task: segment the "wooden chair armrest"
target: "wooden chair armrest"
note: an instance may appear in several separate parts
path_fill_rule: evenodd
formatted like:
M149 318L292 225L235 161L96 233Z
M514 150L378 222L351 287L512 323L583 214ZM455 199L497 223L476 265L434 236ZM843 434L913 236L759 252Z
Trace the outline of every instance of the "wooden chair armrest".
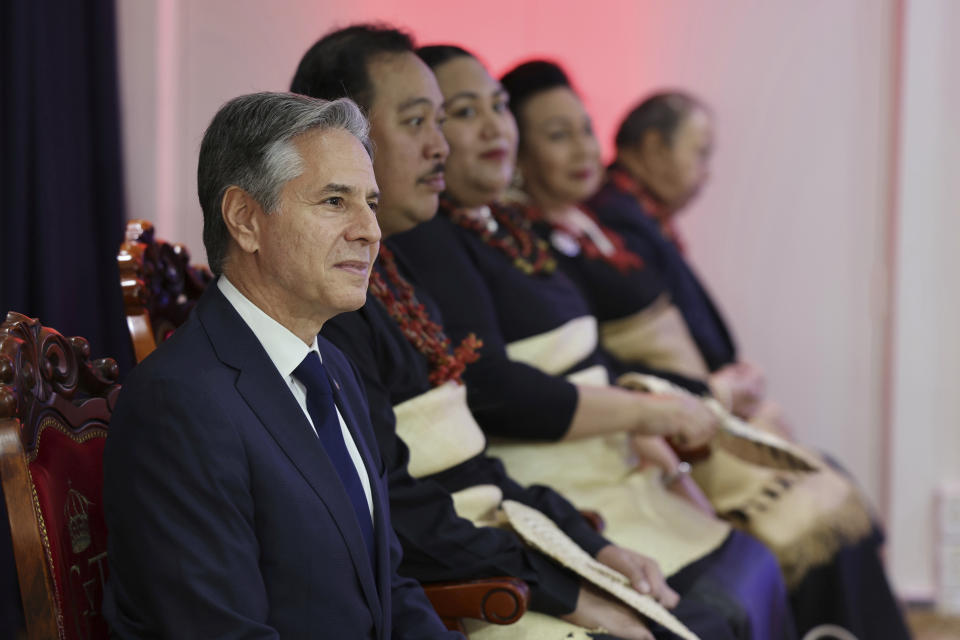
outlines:
M599 512L593 510L581 509L580 514L597 533L602 533L605 529L605 521Z
M459 624L459 618L474 618L497 624L506 625L515 622L526 612L529 602L529 587L524 581L511 577L497 577L466 581L435 583L428 583L423 585L426 595L442 620L451 629L462 630Z

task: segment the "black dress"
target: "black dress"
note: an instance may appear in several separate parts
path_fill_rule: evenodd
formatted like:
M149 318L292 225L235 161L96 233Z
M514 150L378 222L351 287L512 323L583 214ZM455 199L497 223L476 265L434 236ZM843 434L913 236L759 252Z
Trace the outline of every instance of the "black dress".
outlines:
M591 311L599 322L624 318L647 308L669 290L657 271L646 268L642 259L619 265L598 255L591 255L575 237L542 220L537 220L532 226L533 230L552 245L560 269L577 287L588 301Z
M649 273L660 276L662 286L671 293L673 303L679 308L698 347L712 372L737 360L736 347L732 336L718 308L697 276L676 245L661 233L659 223L644 211L636 197L609 179L587 205L597 216L602 223L619 234L628 248L642 258ZM619 171L614 166L611 171Z
M561 376L547 374L535 367L509 358L506 349L508 344L552 329L574 319L592 315L591 306L572 281L560 270L529 275L519 272L505 255L487 245L476 235L455 225L442 215L388 241L399 256L405 257L418 282L438 303L443 314L445 330L452 340L458 341L473 333L484 342L480 360L468 368L465 374L471 411L485 431L492 436L556 441L564 436L572 420L577 398L576 387ZM598 346L564 373L570 373L596 366L604 366L614 378L627 369ZM655 372L698 393L706 393L706 385L666 372ZM640 366L629 370L654 371Z
M680 309L704 358L712 371L736 361L736 350L731 334L716 305L674 242L664 235L659 224L636 196L636 189L620 167L613 165L610 170L610 177L587 205L603 223L620 235L628 247L642 258L649 275L659 276L661 286L670 291L674 302ZM884 539L878 526L868 537L840 549L829 563L812 569L791 590L791 601L799 631L803 635L812 628L824 624L840 625L862 639L900 640L910 636L887 579L878 551ZM605 281L619 278L619 294L628 296L632 282L609 269L603 269L582 258L565 262L566 267L576 272L580 285L589 289L610 289L618 285ZM646 297L645 289L640 289L634 300L634 305L641 305Z
M513 360L507 356L507 345L554 329L572 320L591 315L591 308L574 284L560 271L524 274L506 254L483 241L479 236L442 216L387 241L388 246L404 258L413 276L437 303L443 315L446 332L455 342L475 333L484 343L480 360L468 366L464 374L471 410L487 434L525 440L558 440L568 431L577 402L577 388L559 375L550 375L535 367ZM687 599L698 600L723 613L739 638L793 638L792 617L784 602L786 592L774 556L755 539L733 531L719 548L670 576L670 581ZM597 347L568 369L570 373L598 364L615 373L611 359Z

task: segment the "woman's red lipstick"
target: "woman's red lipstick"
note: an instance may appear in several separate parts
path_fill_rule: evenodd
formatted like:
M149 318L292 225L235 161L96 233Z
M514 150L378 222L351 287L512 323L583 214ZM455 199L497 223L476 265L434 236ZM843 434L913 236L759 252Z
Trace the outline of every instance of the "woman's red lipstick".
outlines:
M508 154L507 150L503 149L495 149L488 151L481 154L480 157L486 160L503 160L507 158Z

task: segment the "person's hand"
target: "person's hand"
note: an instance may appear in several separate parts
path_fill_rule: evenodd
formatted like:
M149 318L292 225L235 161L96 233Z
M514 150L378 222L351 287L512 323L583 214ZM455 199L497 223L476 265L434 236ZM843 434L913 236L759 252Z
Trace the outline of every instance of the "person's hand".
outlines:
M661 469L666 476L672 473L678 468L680 460L674 451L669 445L664 438L657 436L649 436L635 433L630 439L631 446L639 461L641 469L651 465Z
M586 586L580 587L576 608L572 613L561 616L563 620L588 629L603 628L612 635L629 640L654 640L654 637L641 620L638 614L624 604L614 600L611 596L600 593L592 587Z
M740 361L735 364L740 382L740 391L735 396L734 407L735 415L747 419L755 415L766 397L766 376L760 367L748 361Z
M750 419L757 411L764 399L766 383L764 374L760 368L754 364L746 361L742 361L723 367L709 377L709 386L713 395L729 410L736 415L744 419Z
M630 439L632 447L639 459L641 468L650 465L656 466L662 470L664 482L667 490L690 502L695 507L711 517L715 517L715 512L707 497L693 479L687 473L681 472L681 461L675 452L663 438L634 434Z
M781 407L773 401L768 400L762 403L750 421L750 424L764 430L775 434L789 441L796 441L795 431L792 426L785 416Z
M700 398L692 394L684 394L661 396L663 403L663 415L667 424L664 432L668 434L668 438L679 450L692 450L705 446L713 437L719 427L719 420Z
M597 554L596 559L600 562L621 573L630 579L632 586L641 593L651 596L666 608L674 608L679 601L679 596L667 583L656 561L629 549L611 544L602 548Z

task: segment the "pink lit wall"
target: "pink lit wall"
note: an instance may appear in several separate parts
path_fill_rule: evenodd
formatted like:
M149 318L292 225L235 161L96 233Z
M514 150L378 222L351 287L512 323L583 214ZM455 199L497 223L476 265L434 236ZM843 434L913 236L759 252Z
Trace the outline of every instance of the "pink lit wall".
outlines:
M203 260L200 213L195 194L196 155L203 130L221 102L244 92L285 89L301 55L322 33L358 21L384 20L411 29L422 44L454 42L473 50L498 74L517 62L538 55L563 62L583 94L607 150L619 117L642 95L665 86L685 88L703 97L716 113L718 145L710 184L682 222L696 264L723 304L746 356L767 368L771 393L780 399L805 440L842 458L886 514L891 494L908 505L912 498L890 487L888 434L891 355L899 329L893 328L891 255L899 249L892 231L892 185L900 181L895 149L899 8L906 0L806 0L802 2L669 0L489 0L471 3L431 0L283 0L267 3L257 0L134 0L118 2L128 200L130 216L152 219L163 237L185 242L198 260ZM912 553L931 533L903 526L894 539L894 557L904 557L896 578L920 592L931 583L930 553ZM910 406L911 396L900 395L896 407ZM929 493L933 479L913 490Z
M380 0L367 0L362 4L369 15L383 16L386 21L409 26L421 44L456 43L478 54L496 76L501 75L519 62L535 57L559 60L568 71L581 91L595 120L599 136L608 150L623 107L638 99L636 80L645 74L641 70L654 65L643 59L638 27L644 23L644 16L649 13L641 3L630 0L608 1L600 3L496 0L480 3L439 3L434 0L416 0L401 4Z
M159 222L199 249L199 218L193 219L186 212L196 210L193 190L195 155L204 127L221 102L246 91L286 89L301 54L329 29L359 21L383 20L411 30L421 44L456 42L474 51L499 75L516 63L533 56L547 56L564 62L580 87L595 117L601 139L606 145L624 108L639 96L637 88L645 66L654 66L642 57L637 28L644 23L642 3L624 0L596 3L493 0L481 3L456 3L433 0L411 0L400 3L383 0L365 0L315 3L307 0L287 0L271 3L269 11L258 0L207 0L200 2L156 0L120 3L122 66L127 114L127 162L133 164L129 177L132 194L149 195L148 202L131 202L131 211Z

